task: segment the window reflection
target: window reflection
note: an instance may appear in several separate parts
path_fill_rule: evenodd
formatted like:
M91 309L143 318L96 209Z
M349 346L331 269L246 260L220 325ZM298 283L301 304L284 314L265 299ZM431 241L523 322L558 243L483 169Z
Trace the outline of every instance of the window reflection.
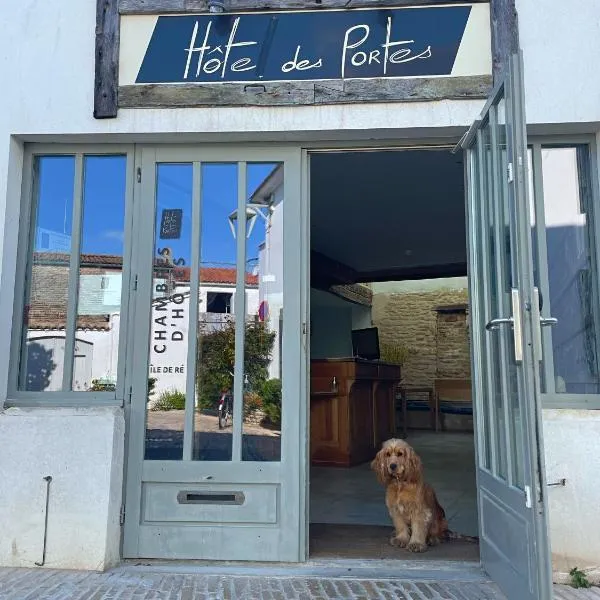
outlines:
M281 358L284 310L283 305L283 221L284 199L284 169L282 164L247 164L247 205L246 278L247 315L244 355L245 378L242 459L249 461L279 461L281 453L282 384L281 373Z
M28 260L28 284L25 303L23 345L19 379L19 389L29 391L57 391L62 389L63 368L65 352L65 333L67 317L69 262L71 249L75 156L43 156L37 158L34 170L37 195L34 206L34 220L32 228L32 248Z
M19 389L29 391L75 391L114 392L116 388L121 304L124 222L126 187L126 157L121 155L84 156L78 163L75 156L41 156L36 158L34 166L35 193L32 229L32 243L28 263L22 355L19 376ZM67 334L69 310L76 311L73 356L69 358ZM83 186L81 197L74 197L76 163L81 165ZM75 277L70 268L71 255L79 253L79 270ZM66 360L72 360L72 379L63 382ZM81 222L75 222L74 202L81 202ZM79 227L81 231L80 247L73 247L74 233ZM70 279L73 284L69 307L69 289Z
M192 210L193 164L158 164L156 168L156 198L152 290L151 331L149 350L149 388L145 456L147 460L181 460L183 451L184 421L187 386L187 363L190 292L190 281Z
M116 390L119 340L123 260L126 177L126 156L85 156L84 164L83 218L81 240L77 319L72 385L73 391L112 391Z
M596 295L597 273L595 269L591 181L589 147L581 146L542 149L543 201L544 206L549 298L544 298L542 313L545 317L551 316L558 319L558 324L550 330L545 328L544 336L551 338L554 369L554 389L555 393L596 394L600 393L597 344L598 326L598 303Z

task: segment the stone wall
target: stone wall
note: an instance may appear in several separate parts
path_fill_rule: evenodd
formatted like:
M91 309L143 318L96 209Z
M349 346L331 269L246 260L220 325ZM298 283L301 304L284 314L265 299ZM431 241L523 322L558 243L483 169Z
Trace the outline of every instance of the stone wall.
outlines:
M381 344L391 343L400 344L410 348L412 352L403 369L403 382L407 385L433 385L435 377L458 378L470 378L470 356L467 321L465 313L438 313L435 309L441 306L468 304L467 289L435 289L419 291L395 293L374 291L372 312L374 325L378 327Z

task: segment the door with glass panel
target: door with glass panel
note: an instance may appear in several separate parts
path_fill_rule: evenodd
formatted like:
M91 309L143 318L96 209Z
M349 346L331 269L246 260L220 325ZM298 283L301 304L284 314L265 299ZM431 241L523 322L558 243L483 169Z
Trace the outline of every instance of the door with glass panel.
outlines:
M304 556L301 538L305 520L301 510L301 466L304 460L300 435L302 409L300 372L303 356L300 262L302 246L300 232L300 151L285 148L251 149L217 147L204 150L181 148L143 148L137 156L136 239L134 254L135 319L132 355L130 425L124 548L124 557L195 559L300 561Z
M512 58L504 79L497 85L480 118L473 126L463 142L467 161L471 327L476 425L481 559L484 568L510 598L538 600L551 598L551 568L547 533L546 498L541 421L539 366L541 358L541 322L539 308L539 293L535 287L527 177L527 147L523 100L521 58L517 55Z

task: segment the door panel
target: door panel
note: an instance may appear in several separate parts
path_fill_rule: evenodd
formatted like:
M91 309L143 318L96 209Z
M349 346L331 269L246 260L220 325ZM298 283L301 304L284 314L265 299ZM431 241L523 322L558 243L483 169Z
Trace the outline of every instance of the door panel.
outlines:
M477 448L481 562L484 568L510 598L537 600L551 598L550 560L546 523L539 377L537 345L532 342L539 333L540 324L531 308L534 296L529 200L527 194L527 149L523 111L521 57L513 56L503 81L497 85L480 118L467 134L463 146L467 151L470 289L472 317L472 340Z
M131 411L124 545L124 557L233 560L298 561L304 557L300 531L304 516L300 514L301 457L298 453L303 411L299 365L302 359L300 278L285 275L299 272L301 258L299 173L301 152L284 148L257 149L221 148L165 148L141 148L135 236L137 240L134 351L131 379ZM226 397L229 411L220 410L220 397Z

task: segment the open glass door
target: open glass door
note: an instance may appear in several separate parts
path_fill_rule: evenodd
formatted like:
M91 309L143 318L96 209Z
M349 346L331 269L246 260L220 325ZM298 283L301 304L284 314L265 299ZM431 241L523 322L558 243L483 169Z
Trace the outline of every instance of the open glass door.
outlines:
M484 568L510 599L539 600L551 598L551 569L547 530L539 376L540 344L540 319L537 292L534 287L527 172L527 145L524 113L521 56L515 55L511 59L504 78L495 88L479 119L470 129L462 143L467 155L468 214L472 352L477 444L477 462L481 560Z
M131 401L123 557L272 561L304 560L301 502L303 454L299 452L302 408L300 370L302 359L300 251L300 151L287 148L247 149L232 147L184 148L142 148L137 157L135 280L135 322L128 366Z

